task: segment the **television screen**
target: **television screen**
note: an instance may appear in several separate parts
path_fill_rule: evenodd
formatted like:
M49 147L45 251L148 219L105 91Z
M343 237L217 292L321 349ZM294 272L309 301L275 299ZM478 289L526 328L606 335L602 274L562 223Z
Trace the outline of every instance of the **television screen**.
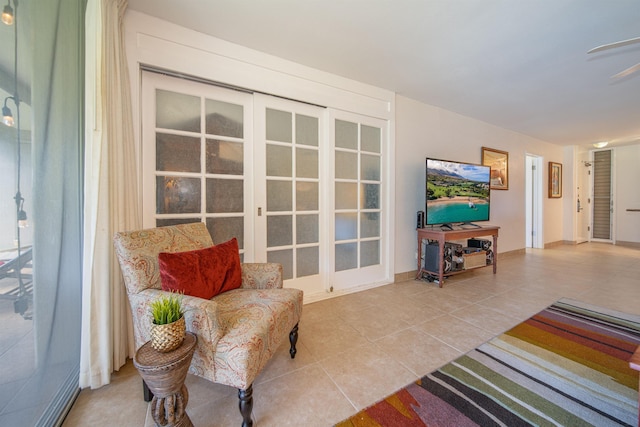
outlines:
M471 223L475 221L488 221L490 213L490 166L426 158L426 225L464 223Z

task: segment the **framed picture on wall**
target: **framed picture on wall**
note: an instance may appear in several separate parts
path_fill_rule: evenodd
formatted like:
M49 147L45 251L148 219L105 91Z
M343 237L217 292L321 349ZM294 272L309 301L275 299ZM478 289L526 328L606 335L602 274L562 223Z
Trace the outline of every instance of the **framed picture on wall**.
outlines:
M562 198L562 164L554 162L549 162L549 174L548 181L549 191L548 198Z
M508 167L508 152L484 147L482 147L482 165L489 166L491 167L490 183L490 189L503 190L508 190L509 186Z

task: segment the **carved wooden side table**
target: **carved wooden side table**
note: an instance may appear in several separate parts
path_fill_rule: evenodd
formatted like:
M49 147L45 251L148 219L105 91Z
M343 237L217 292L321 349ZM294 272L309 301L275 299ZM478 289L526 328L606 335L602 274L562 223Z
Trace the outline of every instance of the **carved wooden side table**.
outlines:
M195 334L188 332L181 346L174 350L166 353L158 352L151 346L151 342L147 342L136 352L133 362L149 389L154 395L151 402L153 418L157 426L168 427L192 427L193 425L186 412L186 408L188 401L188 392L184 383L195 348L197 339Z

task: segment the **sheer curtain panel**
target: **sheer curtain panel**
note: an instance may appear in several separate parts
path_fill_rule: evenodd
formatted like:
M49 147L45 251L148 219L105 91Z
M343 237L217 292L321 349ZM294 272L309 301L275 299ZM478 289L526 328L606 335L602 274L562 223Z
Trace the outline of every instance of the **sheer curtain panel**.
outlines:
M82 312L82 328L80 374L80 386L96 388L109 383L111 373L120 368L133 353L134 349L130 311L119 267L113 253L112 237L115 232L139 228L137 178L128 75L123 40L122 19L127 6L127 0L88 0L86 20L87 36L86 63L86 108L85 199Z

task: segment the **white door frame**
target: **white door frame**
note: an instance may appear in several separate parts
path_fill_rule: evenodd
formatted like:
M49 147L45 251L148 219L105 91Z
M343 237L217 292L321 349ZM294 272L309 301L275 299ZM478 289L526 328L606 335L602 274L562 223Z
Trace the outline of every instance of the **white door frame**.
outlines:
M543 227L543 221L542 174L542 157L532 154L525 154L525 179L526 195L525 199L526 225L526 247L539 248L544 248Z
M578 244L590 241L591 235L590 231L591 217L591 178L592 164L590 160L590 152L586 150L579 152L575 168L576 191L575 206L575 238L576 244Z

